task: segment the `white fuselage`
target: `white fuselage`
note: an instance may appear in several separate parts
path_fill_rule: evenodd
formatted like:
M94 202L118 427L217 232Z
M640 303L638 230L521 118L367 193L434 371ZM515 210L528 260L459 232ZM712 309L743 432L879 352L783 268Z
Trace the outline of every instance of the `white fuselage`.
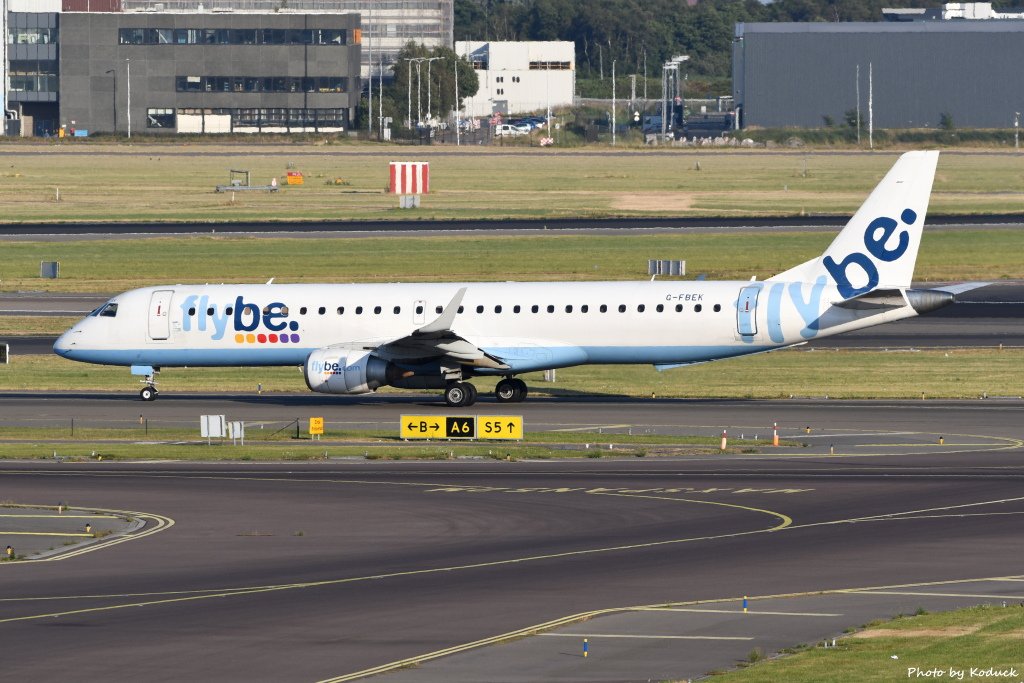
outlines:
M576 283L554 282L525 283L181 285L136 289L112 298L117 314L92 313L59 338L54 350L65 358L95 363L160 367L302 365L312 351L334 345L371 349L409 334L434 320L462 287L467 290L452 327L461 337L508 365L506 370L477 369L476 374L505 374L592 363L685 364L766 351L821 337L917 315L910 305L868 312L832 306L843 298L821 278L817 283L664 281Z

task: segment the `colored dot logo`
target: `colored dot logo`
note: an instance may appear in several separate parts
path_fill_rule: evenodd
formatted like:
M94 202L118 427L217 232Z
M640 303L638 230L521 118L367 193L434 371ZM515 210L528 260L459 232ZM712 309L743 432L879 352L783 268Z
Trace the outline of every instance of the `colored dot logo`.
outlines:
M279 335L274 333L266 334L253 334L251 333L247 334L237 333L234 338L236 343L240 344L249 343L247 344L288 343L296 344L300 342L300 335L294 334L283 333Z

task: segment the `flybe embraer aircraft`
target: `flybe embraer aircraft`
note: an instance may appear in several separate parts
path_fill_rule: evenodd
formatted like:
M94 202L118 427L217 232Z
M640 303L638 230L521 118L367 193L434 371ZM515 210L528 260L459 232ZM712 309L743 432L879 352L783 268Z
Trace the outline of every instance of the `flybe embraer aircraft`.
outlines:
M939 152L921 151L904 153L822 255L763 281L695 281L379 284L166 285L133 290L113 297L61 336L53 346L56 354L77 361L126 366L145 378L141 398L147 401L157 398L155 378L161 368L187 366L301 366L310 390L332 394L361 394L386 386L443 390L449 406L473 404L478 393L469 380L476 376L501 376L494 393L499 402L523 401L528 387L516 374L586 364L650 364L663 369L778 349L815 339L911 317L953 302L951 291L910 288Z

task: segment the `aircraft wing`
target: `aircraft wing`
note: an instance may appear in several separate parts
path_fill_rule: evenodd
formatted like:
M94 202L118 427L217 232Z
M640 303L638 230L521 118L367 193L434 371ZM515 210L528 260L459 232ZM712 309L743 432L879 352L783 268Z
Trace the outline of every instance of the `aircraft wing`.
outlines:
M360 344L361 349L372 350L375 356L398 363L442 359L449 359L461 364L503 370L511 368L500 359L487 353L471 342L460 336L452 329L455 318L466 290L463 286L456 294L437 319L403 337L374 345Z

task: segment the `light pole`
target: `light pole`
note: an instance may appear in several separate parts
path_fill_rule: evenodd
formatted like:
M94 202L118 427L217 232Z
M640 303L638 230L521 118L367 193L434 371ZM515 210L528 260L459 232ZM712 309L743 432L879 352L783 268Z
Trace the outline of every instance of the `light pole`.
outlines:
M616 140L616 89L615 74L616 60L613 59L611 68L612 86L612 110L611 114L612 128L612 146L615 146Z
M431 85L432 83L430 73L430 69L432 61L442 59L442 57L436 56L434 57L424 58L428 65L428 109L427 116L428 120L433 119L431 100Z
M1015 150L1019 150L1019 127L1021 112L1015 112L1014 126L1015 130Z
M670 61L663 64L662 81L662 122L661 131L663 139L667 131L668 100L669 94L670 72L678 73L678 63Z
M416 63L417 71L417 127L421 120L421 87L420 76L421 72L420 68L422 61L427 58L419 57L409 57L404 59L408 62L408 86L407 105L409 127L412 128L411 109L411 69L414 62Z
M455 96L454 106L455 110L456 136L457 146L460 146L461 142L460 137L460 105L459 98L458 75L460 57L456 53L454 63Z
M127 136L130 141L132 131L131 118L131 92L130 69L130 59L126 58L127 101Z
M407 86L408 91L407 98L407 125L410 129L412 128L411 109L411 75L412 63L417 58L404 58L408 64L408 69Z
M113 95L112 100L113 122L113 132L116 133L117 129L117 109L116 86L116 71L112 69L107 71L104 73L111 75L113 80Z

